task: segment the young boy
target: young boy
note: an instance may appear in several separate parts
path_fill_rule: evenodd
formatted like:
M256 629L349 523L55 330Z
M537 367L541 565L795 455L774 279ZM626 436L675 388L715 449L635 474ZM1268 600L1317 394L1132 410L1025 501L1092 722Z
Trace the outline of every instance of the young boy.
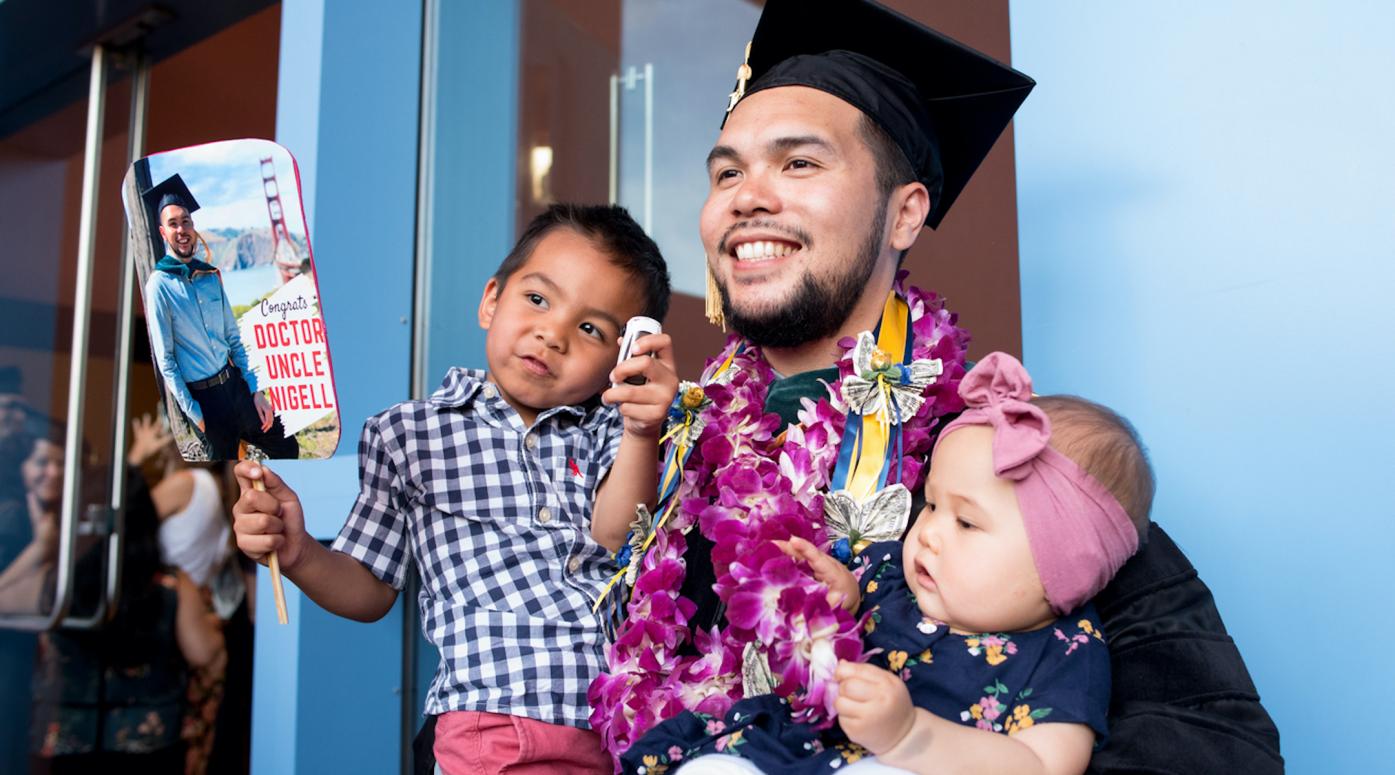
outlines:
M431 399L401 403L367 420L359 445L361 492L333 546L327 550L305 532L299 497L272 472L245 461L236 469L243 492L234 510L238 546L257 561L276 550L282 572L322 608L362 622L377 620L390 609L412 563L421 578L419 604L424 633L442 655L424 710L437 717L435 755L444 773L494 772L511 763L510 772L611 772L611 760L588 725L587 686L604 667L602 628L591 606L615 568L610 554L622 544L638 503L653 505L657 487L658 437L678 384L667 334L639 339L632 358L615 365L625 321L639 314L662 320L669 301L669 277L657 247L622 208L555 205L533 221L483 291L478 315L486 334L487 372L454 368ZM264 479L266 492L251 489L255 478ZM625 379L643 376L644 385L628 385Z

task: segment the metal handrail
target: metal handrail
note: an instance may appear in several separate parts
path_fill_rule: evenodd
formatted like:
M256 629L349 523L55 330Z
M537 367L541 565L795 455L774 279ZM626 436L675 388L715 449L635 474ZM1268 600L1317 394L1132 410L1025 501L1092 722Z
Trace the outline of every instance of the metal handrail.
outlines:
M608 172L609 200L611 204L619 204L619 156L620 88L622 84L627 92L636 88L636 82L643 81L644 87L643 143L643 190L641 214L641 226L647 234L653 235L653 144L654 111L653 107L655 74L653 63L645 63L642 72L631 65L624 74L612 74L609 78L609 165Z
M70 605L77 520L81 497L84 394L90 321L95 241L96 205L104 111L107 52L103 45L95 45L92 50L79 229L67 419L64 460L64 476L55 588L52 607L47 614L5 615L0 621L6 628L36 631L49 630L65 618Z
M134 317L131 299L135 285L135 264L130 255L130 244L128 240L123 246L121 256L122 276L117 308L116 373L113 410L112 449L113 456L108 538L105 593L99 601L96 611L89 617L65 617L61 626L71 629L92 629L106 621L118 607L122 574L125 527L126 468L123 460L127 437L126 412L128 401L131 358L131 337ZM149 73L148 57L138 50L132 56L132 98L129 125L128 164L134 164L144 153Z

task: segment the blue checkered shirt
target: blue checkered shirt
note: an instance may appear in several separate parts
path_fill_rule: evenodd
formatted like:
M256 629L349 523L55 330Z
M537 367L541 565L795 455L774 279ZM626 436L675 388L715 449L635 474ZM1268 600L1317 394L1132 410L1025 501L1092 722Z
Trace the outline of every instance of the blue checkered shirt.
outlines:
M430 399L401 403L367 420L359 445L361 492L332 548L358 559L376 576L400 591L412 559L422 580L419 602L423 631L442 655L424 708L428 716L456 710L488 711L529 717L551 723L588 728L587 687L604 668L601 620L590 608L616 567L608 552L589 535L595 489L615 459L623 423L614 407L558 407L541 412L530 428L485 379L484 371L454 368Z

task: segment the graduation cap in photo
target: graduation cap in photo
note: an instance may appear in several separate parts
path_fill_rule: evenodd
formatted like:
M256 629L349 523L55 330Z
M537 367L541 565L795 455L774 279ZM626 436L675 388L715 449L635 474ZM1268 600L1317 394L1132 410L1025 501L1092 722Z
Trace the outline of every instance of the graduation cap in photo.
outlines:
M729 114L743 97L761 90L783 86L803 86L823 91L849 103L871 118L903 152L932 197L926 224L935 229L1035 84L1031 78L989 57L870 0L767 0L727 107Z
M182 207L192 214L200 207L180 175L176 173L163 181L142 192L141 196L150 212L158 221L165 207L175 205Z

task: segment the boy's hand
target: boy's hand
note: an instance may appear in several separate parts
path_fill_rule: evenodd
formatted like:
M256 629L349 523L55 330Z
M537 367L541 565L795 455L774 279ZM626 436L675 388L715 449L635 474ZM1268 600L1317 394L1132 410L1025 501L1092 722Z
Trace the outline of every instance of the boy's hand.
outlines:
M612 386L601 395L606 404L618 405L620 414L624 417L625 434L649 440L656 440L662 433L670 407L677 392L678 380L673 360L671 338L666 333L646 335L634 342L632 357L617 365L610 375ZM647 381L639 385L626 384L625 380L640 375Z
M311 541L305 529L301 504L295 492L271 470L253 461L242 461L235 466L234 471L242 493L233 507L234 527L238 548L258 563L266 564L268 554L276 551L282 572L289 572L299 561L307 543ZM265 492L253 489L253 481L259 478L265 483Z
M838 683L838 694L835 705L841 727L851 740L863 746L875 754L881 754L891 749L909 733L914 723L915 711L905 684L899 676L870 664L844 661L839 662L834 675Z
M813 572L816 579L829 587L828 598L829 604L836 607L840 606L849 612L855 614L860 603L860 589L856 577L839 561L820 550L810 542L797 536L792 536L788 541L774 541L786 554L798 560L804 560Z

